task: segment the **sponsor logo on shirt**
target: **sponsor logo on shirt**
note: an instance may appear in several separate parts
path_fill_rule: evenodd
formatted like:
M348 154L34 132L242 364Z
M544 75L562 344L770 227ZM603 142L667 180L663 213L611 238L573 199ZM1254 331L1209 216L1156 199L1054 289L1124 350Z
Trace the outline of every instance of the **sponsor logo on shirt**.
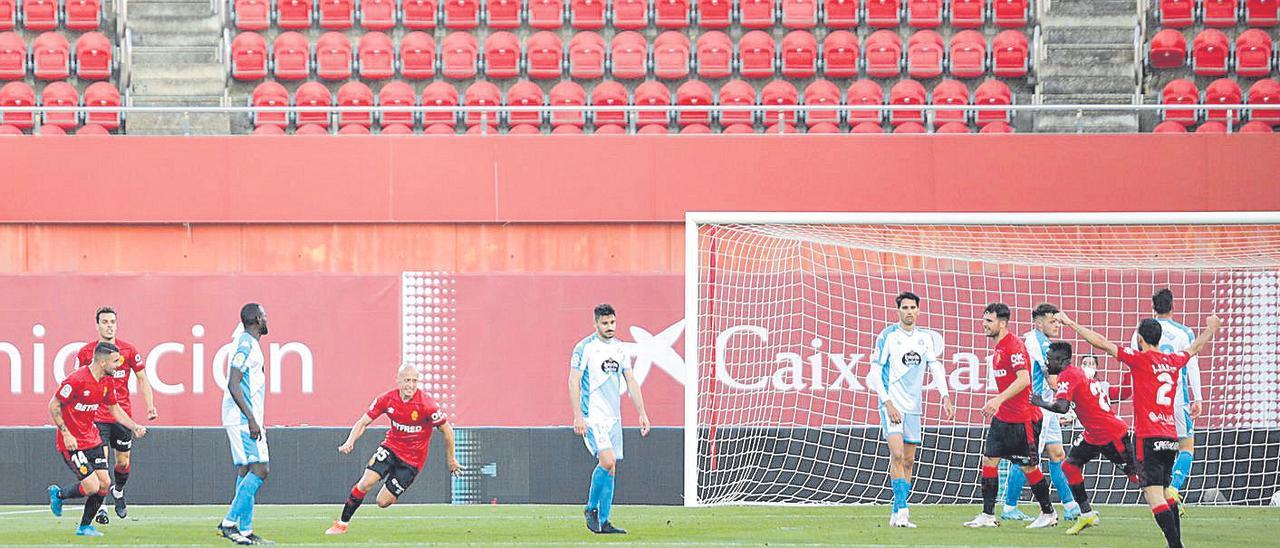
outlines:
M1006 376L1008 373L1008 371L1003 369L997 369L993 371L993 373L994 377L999 378Z
M99 408L99 404L90 404L76 403L73 407L76 411L85 412L91 411L95 411Z
M1010 356L1010 361L1012 365L1017 366L1021 366L1025 364L1026 360L1024 355L1020 353L1015 353Z
M1177 451L1179 448L1178 442L1170 440L1160 440L1153 442L1152 449L1156 451Z
M390 422L394 428L399 431L406 433L419 433L423 431L423 427L420 425L407 425L394 421Z
M1148 417L1150 421L1154 423L1167 424L1174 424L1174 419L1172 415L1166 414L1162 414L1153 412L1149 412Z

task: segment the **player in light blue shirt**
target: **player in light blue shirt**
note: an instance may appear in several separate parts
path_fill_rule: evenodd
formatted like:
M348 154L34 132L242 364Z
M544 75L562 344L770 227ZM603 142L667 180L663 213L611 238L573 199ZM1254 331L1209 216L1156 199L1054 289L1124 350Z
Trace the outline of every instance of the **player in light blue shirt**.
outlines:
M588 530L600 534L626 534L625 530L615 527L610 521L617 462L623 459L623 434L620 406L622 388L624 381L639 417L642 437L647 435L650 429L650 422L645 411L640 385L633 374L631 359L623 345L616 337L616 313L611 305L602 304L594 308L595 332L581 340L574 348L571 356L569 382L570 399L574 416L574 433L583 436L587 447L599 462L593 473L584 515Z
M871 359L872 368L867 383L879 398L883 432L890 449L890 477L894 497L890 521L892 527L916 528L909 520L908 499L910 495L912 472L918 447L922 440L921 421L925 369L926 365L942 399L944 412L948 420L954 417L954 407L947 389L944 369L938 358L942 340L935 333L917 326L920 298L912 292L902 292L895 300L900 321L884 328L877 337Z
M228 513L219 526L219 532L234 543L242 545L269 543L253 532L252 520L257 492L269 474L269 456L263 424L266 386L265 361L259 340L268 330L265 312L260 304L248 303L241 308L240 325L233 339L236 349L229 361L227 378L222 407L222 421L228 435L234 463L238 468L236 492Z

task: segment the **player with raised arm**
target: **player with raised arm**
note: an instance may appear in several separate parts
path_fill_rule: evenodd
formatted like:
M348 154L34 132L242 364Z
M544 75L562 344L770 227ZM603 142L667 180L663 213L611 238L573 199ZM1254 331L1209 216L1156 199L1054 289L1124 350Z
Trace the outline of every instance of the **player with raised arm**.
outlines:
M227 514L218 527L222 536L239 545L270 543L253 532L252 522L256 495L269 473L269 454L264 428L264 403L266 390L265 361L259 339L269 332L264 308L256 303L247 303L240 310L240 325L233 340L236 349L228 364L227 382L222 403L222 422L227 433L234 463L237 467L238 476L235 495Z
M92 363L97 342L113 343L118 349L123 362L115 371L110 380L114 386L116 401L125 412L131 415L131 398L129 390L129 378L131 373L136 373L138 387L146 403L148 420L155 420L158 416L153 394L145 369L145 358L133 345L118 338L117 312L112 308L105 306L97 309L94 316L99 338L85 344L77 354L77 367L86 367ZM114 510L119 518L126 518L127 512L124 489L131 472L132 431L116 421L108 407L99 407L95 421L103 441L103 445L114 449L116 462L112 487L110 493L114 500ZM100 508L95 519L100 524L109 524L109 519L105 508Z
M435 401L419 389L420 373L412 365L402 365L397 372L396 387L378 396L354 425L345 441L338 449L339 453L348 454L372 422L385 413L392 424L383 441L370 458L364 473L353 487L339 519L325 532L328 536L347 533L351 518L363 502L367 493L385 478L385 483L376 498L378 507L385 508L394 504L413 482L425 463L433 428L438 428L444 437L448 467L452 475L458 473L460 467L455 456L455 440L453 430Z
M1056 377L1056 389L1050 401L1037 394L1032 395L1032 403L1060 416L1074 409L1083 430L1062 467L1068 479L1071 491L1082 512L1075 525L1068 530L1066 534L1077 535L1084 529L1099 524L1099 517L1092 509L1083 481L1083 467L1101 454L1118 467L1136 483L1132 436L1127 425L1114 414L1108 399L1109 388L1105 382L1095 380L1082 368L1071 365L1072 347L1068 342L1053 342L1047 349L1045 366L1048 373Z
M985 308L982 318L983 329L986 336L996 341L992 369L999 392L981 408L984 415L992 417L984 447L980 479L983 502L982 512L964 526L974 528L999 526L994 510L998 488L998 463L1003 458L1020 467L1025 474L1042 512L1027 528L1040 528L1054 526L1059 522L1051 504L1048 482L1036 464L1038 460L1036 456L1042 416L1039 409L1030 403L1031 387L1031 360L1021 339L1009 332L1010 309L1004 303L992 303Z
M1221 321L1215 314L1206 318L1207 329L1194 339L1186 351L1167 353L1158 349L1163 329L1159 321L1150 318L1142 320L1138 328L1140 351L1118 347L1099 334L1078 324L1061 312L1058 316L1062 323L1073 329L1092 346L1116 358L1128 367L1133 386L1135 433L1134 443L1139 485L1170 548L1180 548L1182 544L1177 501L1166 496L1165 490L1169 485L1178 447L1173 395L1180 372L1191 358L1200 352L1221 326Z
M623 433L620 408L621 388L624 381L639 417L642 436L647 436L651 424L645 410L640 386L633 373L629 359L620 341L615 337L616 313L612 306L602 303L594 308L595 332L581 340L572 351L568 382L575 434L583 435L586 446L598 460L598 466L593 471L587 504L584 510L587 528L597 534L623 534L627 531L615 527L610 521L617 462L623 459Z
M98 409L105 407L117 423L130 430L135 437L143 438L147 429L139 425L118 405L112 376L120 365L122 360L118 347L110 343L101 342L94 345L92 363L73 372L61 383L47 407L56 430L55 444L64 461L76 476L78 482L64 488L56 485L49 485L50 509L54 516L61 517L64 500L87 497L76 536L103 536L91 523L106 496L111 483L102 437L94 422Z
M918 447L922 440L921 421L925 369L926 365L940 395L947 420L954 418L954 408L946 386L945 371L937 356L933 337L925 330L916 328L920 299L913 292L902 292L895 299L899 321L884 328L877 337L871 359L872 369L868 383L879 398L883 433L890 449L890 474L893 493L893 505L889 522L892 527L916 528L909 520L908 499L910 495L913 468Z
M1032 361L1031 374L1032 394L1052 399L1056 386L1056 376L1047 372L1045 356L1051 339L1059 337L1060 323L1053 317L1059 310L1054 304L1044 303L1037 306L1032 312L1033 328L1023 335L1024 344ZM1080 514L1080 506L1075 502L1067 478L1062 471L1062 463L1066 456L1063 446L1062 431L1059 414L1049 411L1043 413L1040 441L1036 455L1047 454L1050 479L1063 504L1065 520L1075 520ZM1020 468L1011 466L1006 482L1006 498L1001 520L1031 520L1016 507L1026 479Z

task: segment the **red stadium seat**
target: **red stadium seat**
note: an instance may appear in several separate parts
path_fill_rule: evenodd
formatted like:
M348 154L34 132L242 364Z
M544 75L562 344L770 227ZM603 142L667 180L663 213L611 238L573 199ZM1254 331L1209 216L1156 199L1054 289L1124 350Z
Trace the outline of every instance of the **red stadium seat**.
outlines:
M28 31L47 31L56 29L59 22L59 0L22 0L22 14L23 28Z
M975 78L985 74L987 59L987 46L985 38L977 31L965 30L957 33L952 37L949 50L950 67L949 71L952 76L958 78Z
M653 58L654 74L657 78L665 80L682 80L688 77L690 70L691 49L689 40L684 33L676 31L666 31L659 35L653 43Z
M41 105L45 107L68 107L73 108L79 106L79 99L77 90L65 81L52 82L45 86L41 93ZM45 126L54 126L66 129L75 128L79 123L79 116L76 111L68 112L45 112L41 123Z
M866 75L877 78L888 78L898 76L901 71L902 47L901 40L897 32L888 30L879 30L872 33L867 39L865 44L866 66Z
M19 136L24 135L23 130L13 125L7 124L0 124L0 136Z
M110 131L104 126L97 124L86 124L75 132L77 136L83 135L87 136L100 135L110 135Z
M697 80L687 80L676 89L676 104L683 107L713 106L715 101L713 92L709 85L703 81ZM712 124L711 109L692 111L677 111L676 116L676 122L682 127L693 125L708 125Z
M295 107L331 107L334 103L333 95L325 85L315 81L302 83L295 92L293 102ZM330 124L331 112L297 112L295 118L296 123L300 126L311 124L324 128L328 128Z
M1280 82L1273 80L1259 80L1250 86L1246 100L1247 104L1280 105ZM1249 120L1260 121L1273 126L1280 125L1280 110L1250 110Z
M232 18L236 29L257 31L269 29L271 22L271 6L268 0L235 0L232 4Z
M767 127L764 133L767 134L793 134L798 132L794 125L786 123L776 123Z
M455 32L446 36L440 44L441 70L443 77L454 79L469 79L475 77L477 71L478 51L476 39L473 34L465 32Z
M352 81L344 84L338 89L336 98L338 107L365 107L374 105L374 93L366 84L356 81ZM373 124L372 111L366 112L342 112L338 114L338 125L342 127L356 125L367 128Z
M395 75L396 55L394 45L390 37L384 33L375 31L362 34L359 41L356 65L361 79L374 80L391 78Z
M383 135L413 135L413 130L410 126L403 124L392 124L383 126L379 133Z
M541 134L539 127L529 124L520 124L518 125L514 125L509 128L507 132L508 135L534 135Z
M114 84L107 82L95 82L87 87L82 96L83 106L101 108L118 107L122 105L121 94ZM121 124L121 113L117 110L108 110L106 111L86 111L82 118L85 124L99 125L104 128L113 130L119 128ZM281 106L287 106L288 96L287 91L283 94L284 102ZM282 112L281 117L286 116Z
M507 106L545 106L546 98L539 86L527 80L521 80L512 85L507 92ZM543 112L512 112L508 114L508 125L513 126L524 124L536 126L542 124Z
M859 0L826 0L824 7L825 9L825 25L830 28L847 29L856 28L859 24Z
M403 0L402 7L402 18L404 26L409 29L420 30L428 30L436 28L438 17L438 6L436 0Z
M617 29L628 30L642 29L648 26L650 16L648 0L612 0L611 4L612 20L612 26Z
M17 21L17 0L0 0L0 31L6 31L16 29Z
M1236 73L1240 76L1252 78L1263 78L1270 75L1273 55L1273 44L1267 33L1259 29L1247 29L1236 38L1235 50Z
M983 106L1006 105L1012 105L1014 100L1012 90L1001 80L987 80L978 86L974 92L974 104ZM1001 121L1006 123L1010 121L1010 112L1002 110L985 110L976 112L973 118L977 125L981 127L993 122Z
M401 39L399 48L401 65L400 72L404 78L413 79L429 79L434 77L436 68L436 49L434 40L429 33L418 31L406 33Z
M863 79L852 83L848 90L846 104L853 106L881 106L885 104L884 93L880 85L871 80ZM848 121L851 126L864 122L881 123L884 118L884 110L862 110L848 112Z
M836 134L840 133L840 129L838 125L830 122L821 122L815 124L809 125L806 133L811 134Z
M1243 93L1239 85L1234 80L1227 78L1221 78L1207 85L1204 91L1203 104L1208 105L1226 105L1243 103ZM1229 117L1233 124L1239 119L1241 113L1233 110L1229 113L1225 110L1205 109L1204 119L1212 121L1226 121Z
M685 126L680 130L680 134L711 134L713 132L709 126L704 124L692 124Z
M280 28L298 30L308 29L312 25L313 13L313 0L276 0L276 23Z
M624 86L616 81L604 81L594 87L591 93L591 105L598 106L624 107L629 105L629 96ZM605 125L626 125L626 112L616 111L618 112L595 112L592 116L594 124L598 127ZM596 133L600 133L599 128Z
M950 23L952 27L959 28L979 28L984 25L986 17L986 6L987 0L950 0Z
M1148 46L1147 55L1147 64L1153 68L1160 69L1177 68L1185 65L1187 56L1187 45L1185 37L1176 29L1162 29L1154 35Z
M497 86L491 82L480 80L470 85L464 93L463 104L468 107L479 107L502 106L501 92ZM469 127L474 127L482 125L489 126L496 126L500 119L497 111L487 111L485 112L468 112L464 114L464 122Z
M997 76L1003 78L1019 78L1027 75L1030 67L1029 47L1027 37L1021 31L1007 30L999 33L992 40L992 72Z
M456 134L456 129L453 125L441 123L442 124L434 124L426 126L423 132L424 135L452 135Z
M606 124L604 125L598 125L593 133L597 135L626 135L626 130L623 126L616 124Z
M64 136L68 135L66 130L58 126L54 125L45 124L36 129L32 134L46 136Z
M1266 123L1257 121L1249 121L1238 128L1238 133L1275 133L1271 126Z
M810 126L810 133L815 124L827 123L838 126L842 118L840 111L834 109L842 104L841 93L838 87L829 81L820 79L812 82L804 89L802 102L812 109L804 113L805 122ZM830 106L834 108L820 110L813 107Z
M71 53L70 46L66 38L60 34L53 32L45 32L34 39L31 46L31 55L34 76L38 79L47 80L64 80L69 77L71 66Z
M372 134L368 126L354 124L353 125L341 126L338 132L339 135L367 135Z
M660 134L669 134L668 126L661 124L649 124L647 125L640 126L636 133L637 134L655 135Z
M811 78L817 73L818 51L818 42L810 32L802 30L789 31L783 38L780 45L781 71L784 77L791 78Z
M437 80L429 84L424 88L419 104L424 107L457 107L459 103L459 97L457 89L449 82ZM457 123L458 117L457 111L434 111L424 112L421 118L424 127L440 124L452 126Z
M889 93L889 105L922 105L927 103L927 95L924 86L913 79L902 79L891 87ZM895 125L910 122L924 123L924 116L922 111L906 110L890 111L890 122Z
M776 45L772 36L762 31L750 31L743 35L738 45L739 49L739 72L743 78L769 78L773 76L775 68Z
M605 69L606 54L605 41L597 32L586 31L575 34L568 44L568 53L569 73L572 78L579 79L597 79L603 76Z
M1280 23L1280 1L1276 0L1245 0L1244 5L1244 20L1247 25L1254 27L1268 27L1275 26Z
M323 33L315 42L315 59L317 76L322 79L329 80L345 80L351 77L352 69L352 46L346 35L335 31Z
M828 33L823 42L823 71L826 76L833 78L849 78L858 76L859 48L857 36L851 32L845 31L833 31Z
M697 25L703 29L721 29L728 28L732 22L733 0L697 0Z
M20 80L26 77L28 52L25 42L17 32L2 32L0 36L0 80Z
M643 78L647 72L648 66L648 46L643 36L633 31L625 31L615 35L612 41L610 60L611 73L614 78L628 79Z
M768 106L795 106L799 104L799 95L794 85L785 80L775 80L765 84L760 93L760 104L764 107L763 114L763 123L768 124L777 124L780 118L787 124L795 124L797 120L797 113L793 110L769 110Z
M1196 11L1195 0L1158 0L1157 11L1157 19L1160 25L1164 27L1181 28L1189 26L1193 24L1195 11Z
M551 134L555 135L566 134L582 134L584 133L580 125L561 125L553 127Z
M920 30L911 35L908 41L906 54L908 75L912 78L926 79L940 76L943 70L944 48L942 37L936 32L931 30Z
M601 29L605 27L605 16L608 0L570 0L569 7L569 14L570 24L574 29L591 30Z
M906 123L899 124L893 127L893 133L898 134L920 134L927 133L926 128L920 122L904 122Z
M399 17L399 9L397 0L358 0L358 13L361 25L365 31L383 31L392 29L397 25Z
M548 31L540 31L527 38L525 46L526 50L526 72L528 77L532 79L559 79L564 63L564 46L559 34Z
M442 21L445 28L453 30L467 30L474 29L479 26L479 19L480 7L477 0L444 0L441 4L441 10L443 14Z
M782 0L781 17L783 26L789 29L810 29L816 27L818 23L818 11L820 3L818 0Z
M113 53L113 47L109 38L100 32L92 31L81 35L77 40L75 47L75 61L77 77L83 80L105 80L110 78L114 70Z
M322 126L318 124L303 124L295 129L294 135L329 135L329 131L325 128L328 126Z
M866 23L873 28L894 28L898 27L901 21L902 5L900 0L864 0L864 10Z
M536 29L544 29L548 30L559 29L563 26L565 10L563 0L528 0L528 25Z
M1193 72L1198 76L1225 76L1229 70L1230 46L1227 36L1223 32L1216 29L1207 29L1197 34L1192 45Z
M953 110L937 110L933 112L933 122L935 126L953 122L963 124L967 123L968 119L967 111L964 107L968 106L971 102L969 91L966 85L956 80L942 80L932 90L931 103L935 105L954 105L960 108Z
M417 97L412 87L402 81L393 81L386 84L379 90L378 99L379 106L386 107L410 107L418 105ZM379 122L383 127L383 133L387 133L392 125L401 125L410 128L414 126L418 117L417 113L407 112L381 112L378 116Z
M268 81L260 84L254 89L250 101L252 107L286 107L290 105L289 91L276 81ZM253 112L253 121L255 126L259 127L271 125L283 128L289 125L289 114L285 112ZM89 92L86 90L86 106L89 106ZM92 117L92 112L86 118Z
M967 134L972 132L966 124L958 122L949 122L941 125L935 129L934 133L945 134Z
M522 2L518 0L487 0L485 11L486 24L491 29L500 29L507 30L519 28L522 23Z
M698 76L705 78L726 78L732 73L733 57L733 45L728 35L719 31L710 31L699 34L695 47Z
M468 135L495 135L499 133L496 126L486 125L469 126L465 133Z
M655 107L671 105L672 101L671 93L664 84L654 81L646 81L635 88L633 104L637 106ZM648 111L636 113L636 126L655 125L661 125L664 129L670 121L670 111L657 112Z
M914 28L936 28L942 25L943 4L943 0L907 0L906 6L907 20L908 24Z
M1009 123L1002 121L996 121L987 124L980 129L979 133L983 134L990 133L1015 133L1014 128Z
M353 28L355 20L355 7L354 0L317 0L319 4L319 26L324 29L340 30Z
M276 79L283 80L297 80L306 79L310 73L311 54L310 47L306 37L299 33L290 31L281 33L275 38L272 50L273 64L273 74Z
M1029 15L1029 0L992 0L992 19L996 26L1006 28L1017 28L1026 27Z
M582 86L572 81L565 80L553 86L549 92L549 105L559 107L578 107L587 105L587 95ZM570 112L558 111L553 111L550 116L552 128L569 125L581 128L585 123L585 115L583 111Z
M1237 0L1201 0L1201 19L1206 26L1213 27L1233 27L1236 25L1240 5Z
M752 125L744 123L738 123L725 126L721 134L754 134L755 132Z
M885 133L884 129L878 122L863 122L855 125L850 129L850 134L880 134Z
M756 93L753 87L744 81L735 79L728 82L721 87L718 96L718 102L720 107L733 106L751 106L756 104ZM754 123L754 111L720 111L719 120L722 126L729 126L735 124L742 124L749 125Z
M1186 79L1177 79L1166 84L1161 93L1161 104L1171 104L1196 105L1199 101L1199 91L1194 83ZM1172 121L1187 125L1194 124L1197 120L1197 115L1195 109L1175 110L1165 109L1160 113L1163 120Z
M1215 133L1224 134L1228 133L1228 129L1225 123L1217 121L1209 121L1199 126L1195 131L1195 133Z
M98 30L103 19L103 7L99 0L64 0L64 27L70 30L81 31Z
M690 26L691 16L691 8L689 0L654 0L654 16L656 27L666 29L682 29Z
M513 78L518 76L520 72L521 50L519 40L515 34L505 31L497 31L489 34L485 41L484 50L484 70L486 77L498 79Z
M266 40L259 34L255 32L242 32L233 38L230 50L231 73L232 77L238 80L252 81L264 79L267 75L268 63L268 52Z
M741 27L751 29L763 29L772 27L775 22L775 14L776 8L774 0L738 0L738 19Z

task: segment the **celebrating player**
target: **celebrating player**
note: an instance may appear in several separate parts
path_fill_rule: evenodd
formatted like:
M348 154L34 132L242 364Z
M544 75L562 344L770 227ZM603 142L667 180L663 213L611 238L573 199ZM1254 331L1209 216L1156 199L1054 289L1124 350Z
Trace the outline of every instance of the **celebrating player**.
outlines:
M377 505L381 508L391 507L413 482L425 463L433 428L439 428L444 438L449 471L455 474L461 469L454 455L455 441L453 431L436 402L418 388L420 374L412 365L403 365L397 373L396 387L378 396L354 425L345 441L338 449L339 453L348 454L372 422L385 413L392 424L383 441L373 453L362 476L353 487L339 519L325 532L328 536L347 533L351 518L363 502L366 495L379 481L387 480L377 496Z
M1060 324L1053 316L1060 310L1052 304L1045 303L1037 306L1032 312L1033 328L1023 335L1023 340L1031 359L1032 394L1051 399L1055 393L1056 380L1054 375L1047 372L1045 356L1051 339L1059 336ZM1064 506L1064 519L1075 520L1080 515L1080 506L1074 501L1067 477L1063 474L1062 463L1066 456L1063 445L1060 415L1051 411L1043 413L1041 432L1037 455L1047 453L1050 478ZM1006 498L1001 518L1007 520L1031 520L1016 507L1026 479L1019 467L1011 467L1006 482Z
M994 515L995 500L998 489L998 462L1002 457L1021 467L1029 482L1035 499L1040 506L1041 513L1027 528L1042 528L1056 525L1058 521L1050 500L1048 482L1036 464L1038 460L1036 456L1042 416L1039 409L1030 404L1030 358L1022 341L1008 331L1008 323L1011 316L1008 306L999 302L987 305L983 315L983 326L986 336L996 341L992 367L999 393L982 407L983 414L992 417L984 449L980 480L983 502L983 512L964 525L968 527L994 527L1000 525Z
M1182 499L1180 491L1184 486L1192 467L1194 452L1194 435L1193 420L1202 413L1202 393L1198 360L1194 356L1187 364L1177 384L1174 399L1174 412L1176 432L1179 444L1179 451L1174 463L1170 484L1165 495L1177 501L1180 514L1185 516L1185 506L1181 504ZM1170 289L1164 287L1151 296L1153 312L1162 329L1158 350L1166 353L1186 350L1195 337L1191 329L1173 319L1172 312L1174 297ZM1129 348L1139 349L1139 334L1135 331Z
M238 545L257 544L268 542L253 532L252 523L256 495L269 473L269 456L267 442L263 428L265 388L264 356L259 341L260 337L269 333L264 309L258 303L247 303L240 311L241 332L239 328L233 340L236 349L228 365L227 383L222 403L222 421L228 436L234 464L239 468L235 495L228 513L219 526L219 533Z
M1095 380L1083 369L1071 365L1072 349L1070 343L1054 342L1047 348L1045 365L1048 373L1056 376L1057 387L1051 404L1038 394L1032 394L1032 403L1056 414L1065 414L1074 406L1076 415L1083 428L1081 437L1072 448L1070 454L1062 468L1069 482L1071 491L1082 512L1074 526L1066 532L1072 535L1079 534L1082 530L1098 523L1099 519L1091 507L1083 481L1082 468L1100 454L1122 469L1136 483L1132 436L1127 425L1114 414L1108 400L1109 387L1104 382Z
M62 488L56 485L49 485L50 508L54 516L61 517L63 500L87 497L76 536L103 536L91 523L106 496L111 483L101 434L94 424L96 412L105 406L116 423L130 429L132 434L138 438L145 437L146 429L134 422L116 401L116 391L111 377L121 364L120 349L111 343L101 342L94 345L92 363L71 373L61 384L48 406L51 417L56 429L56 446L64 461L76 476L78 483Z
M102 342L113 344L118 348L123 362L108 381L114 385L116 403L127 413L131 415L131 399L129 389L130 372L136 372L138 386L146 403L148 420L155 420L158 416L151 387L146 374L144 357L133 345L117 338L117 313L113 308L104 306L95 311L95 320L99 337L83 346L77 354L77 367L86 367L92 363L96 344ZM131 464L132 431L117 422L107 407L99 407L95 420L96 426L101 434L103 444L115 450L116 464L114 468L114 480L110 493L114 500L114 511L122 519L127 516L124 488L130 476ZM105 508L100 508L96 517L97 522L104 525L110 522Z
M648 436L650 421L646 414L640 387L634 376L630 363L621 343L615 338L616 314L612 306L602 303L594 309L595 332L581 340L574 348L571 357L571 371L568 379L575 434L583 435L586 446L598 460L598 465L593 471L588 500L584 513L587 528L593 532L604 534L623 534L627 531L615 527L610 521L617 461L623 460L623 435L620 406L622 383L624 379L639 418L642 436Z
M883 432L890 449L890 472L893 495L893 506L889 524L894 527L916 528L909 520L908 498L910 494L912 473L917 449L921 441L921 418L925 363L941 397L946 418L954 418L954 408L946 387L945 372L937 357L933 337L925 330L916 328L920 298L913 293L904 291L895 298L900 321L884 328L877 337L871 359L872 371L868 383L879 398Z
M1073 329L1092 346L1117 358L1128 367L1133 384L1136 461L1139 483L1170 548L1182 547L1177 501L1166 496L1165 490L1169 485L1177 448L1173 394L1181 370L1193 356L1199 353L1221 325L1221 320L1214 314L1207 318L1207 329L1194 339L1186 351L1167 353L1158 349L1163 329L1159 320L1143 319L1138 328L1140 351L1118 347L1099 334L1076 323L1064 314L1059 313L1059 321Z

